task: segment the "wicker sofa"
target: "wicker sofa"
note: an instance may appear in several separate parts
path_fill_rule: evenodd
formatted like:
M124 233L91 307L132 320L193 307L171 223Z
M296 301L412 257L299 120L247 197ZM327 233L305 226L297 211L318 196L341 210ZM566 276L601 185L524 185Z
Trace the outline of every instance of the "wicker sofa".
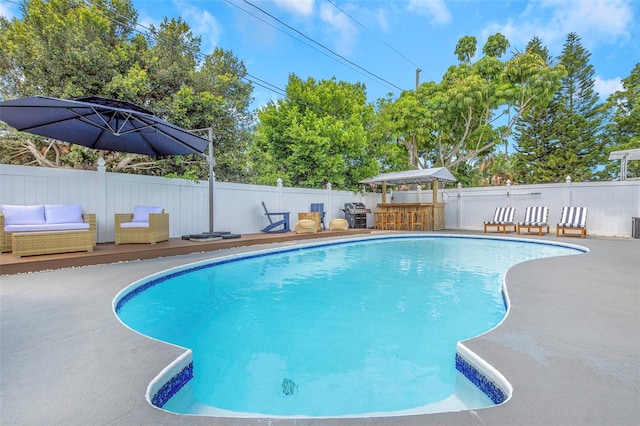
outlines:
M18 256L69 252L78 251L92 251L96 243L96 214L83 213L81 205L76 204L66 204L62 205L0 205L0 252L12 252Z
M115 213L115 245L121 244L138 243L154 244L158 242L167 241L169 238L169 214L164 212L161 207L153 206L134 206L134 213Z

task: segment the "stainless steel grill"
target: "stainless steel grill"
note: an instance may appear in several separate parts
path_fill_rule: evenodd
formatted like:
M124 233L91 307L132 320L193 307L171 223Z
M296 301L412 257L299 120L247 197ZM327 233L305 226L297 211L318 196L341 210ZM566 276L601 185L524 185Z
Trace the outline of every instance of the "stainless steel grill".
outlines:
M343 211L350 228L367 228L367 214L372 212L362 203L345 203Z

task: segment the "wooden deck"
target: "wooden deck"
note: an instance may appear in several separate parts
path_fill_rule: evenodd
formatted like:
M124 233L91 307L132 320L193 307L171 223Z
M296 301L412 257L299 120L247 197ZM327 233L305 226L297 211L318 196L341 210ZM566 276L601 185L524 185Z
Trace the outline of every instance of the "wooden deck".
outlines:
M164 257L254 245L323 238L335 236L346 236L372 233L367 229L350 229L344 232L332 231L325 231L312 234L298 234L294 232L270 234L266 233L241 235L241 238L224 239L202 242L198 242L173 238L168 241L155 244L130 244L116 245L112 243L100 243L95 247L93 252L81 252L17 257L10 253L0 253L0 275L5 275L82 266Z

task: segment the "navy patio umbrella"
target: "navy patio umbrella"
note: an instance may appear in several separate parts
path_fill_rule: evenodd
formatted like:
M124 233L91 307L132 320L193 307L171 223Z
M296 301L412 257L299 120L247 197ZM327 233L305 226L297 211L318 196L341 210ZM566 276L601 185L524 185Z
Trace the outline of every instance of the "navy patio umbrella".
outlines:
M97 97L90 97L71 100L39 96L28 97L0 102L0 119L18 130L99 150L141 154L155 157L173 155L203 154L208 145L208 141L181 128L157 117L144 108L129 102Z
M140 154L156 157L174 155L203 154L208 145L210 153L206 156L209 163L209 229L213 232L212 142L175 125L159 118L149 111L131 102L98 97L89 97L70 100L40 96L34 96L0 102L0 119L18 130L99 150Z

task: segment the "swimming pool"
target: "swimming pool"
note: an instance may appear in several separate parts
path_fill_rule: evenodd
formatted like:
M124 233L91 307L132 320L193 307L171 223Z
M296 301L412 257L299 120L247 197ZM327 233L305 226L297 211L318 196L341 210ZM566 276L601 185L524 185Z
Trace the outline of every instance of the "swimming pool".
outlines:
M156 405L172 411L203 414L331 417L403 412L442 403L466 388L459 374L470 366L461 356L457 342L479 335L496 326L506 314L502 285L504 273L512 265L529 259L579 253L576 247L487 238L393 236L355 240L264 252L191 265L143 280L124 290L114 301L114 308L122 322L145 335L192 349L192 354L162 374L172 380L160 379L149 393ZM456 409L473 408L457 399ZM497 402L489 400L474 403L484 407Z

